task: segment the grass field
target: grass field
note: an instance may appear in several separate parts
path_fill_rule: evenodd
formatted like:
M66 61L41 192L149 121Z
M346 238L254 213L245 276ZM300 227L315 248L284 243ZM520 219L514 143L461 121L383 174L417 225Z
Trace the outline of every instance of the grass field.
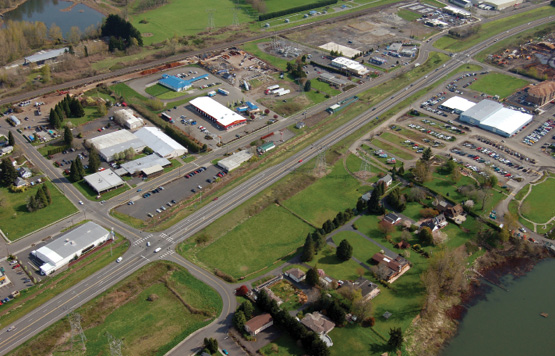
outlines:
M262 43L269 43L271 42L267 39L260 40L249 42L242 45L241 48L253 55L267 62L273 66L284 71L286 70L286 66L288 62L287 60L269 54L261 50L258 45Z
M306 263L312 266L317 265L318 269L322 269L326 274L336 279L345 280L356 280L359 276L356 271L360 267L354 260L344 261L341 260L336 257L336 249L330 246L327 246L320 251L311 262ZM369 277L369 273L368 275L365 277Z
M145 88L145 92L150 95L157 97L166 93L171 92L171 90L159 84L156 84L149 87Z
M489 73L480 77L470 85L470 89L478 91L492 96L497 95L502 99L506 98L518 90L529 84L529 82L523 79L515 78L515 77L499 73Z
M527 218L534 222L541 224L545 223L555 216L555 205L553 202L555 199L555 177L552 176L543 182L532 187L532 191L530 193L522 203L521 208L521 213Z
M555 7L549 6L544 6L530 11L489 22L482 25L477 33L462 40L447 36L442 37L434 43L434 47L453 52L457 52L465 50L483 41L500 33L511 29L517 26L522 25L528 22L552 15L555 15Z
M266 5L266 12L268 13L280 11L299 6L301 6L318 2L318 0L263 0Z
M50 183L50 182L46 182L52 198L52 203L48 206L31 213L27 211L26 205L28 200L31 195L36 195L37 190L41 185L30 187L26 192L18 193L12 193L6 188L0 188L0 199L2 203L0 206L0 227L6 236L13 241L21 237L38 229L60 220L77 211L76 207L57 189Z
M415 158L414 156L400 149L394 145L388 143L379 139L375 139L371 141L371 144L376 146L379 148L384 150L392 155L405 160L411 160Z
M378 246L372 243L357 233L352 231L342 231L333 236L333 240L336 245L339 245L342 240L345 239L350 243L353 248L353 256L362 262L368 264L368 260L376 253L380 252L381 248Z
M106 333L108 332L116 338L123 340L122 350L125 355L163 355L194 331L208 324L221 311L222 303L217 293L212 289L190 275L185 269L166 262L157 262L144 267L117 285L76 310L81 316L81 326L86 337L86 355L110 354ZM14 351L10 355L45 354L66 354L70 346L67 335L70 331L69 323L64 319L59 321ZM179 295L188 305L187 307L175 294ZM193 313L188 306L199 311ZM154 301L148 301L149 296L153 296Z
M400 9L397 13L398 16L407 21L411 22L422 17L422 15L418 13L408 10L404 9Z
M265 356L300 356L305 353L303 349L297 345L296 341L291 338L288 333L283 333L278 339L274 340L271 344L267 345L259 350L260 353ZM274 352L272 349L272 344L276 344L278 348L278 352Z
M119 236L112 248L112 252L108 246L93 252L85 258L71 266L66 270L51 277L45 278L43 282L27 289L21 291L21 296L11 302L7 305L2 307L0 315L1 322L3 326L8 325L56 296L107 265L114 262L115 258L123 254L129 248L129 242Z
M306 235L314 229L281 207L272 205L238 225L234 224L228 227L229 232L214 242L196 253L196 258L209 267L219 269L237 278L257 271L265 267L270 266L277 260L293 252L303 244ZM233 253L231 259L229 253Z

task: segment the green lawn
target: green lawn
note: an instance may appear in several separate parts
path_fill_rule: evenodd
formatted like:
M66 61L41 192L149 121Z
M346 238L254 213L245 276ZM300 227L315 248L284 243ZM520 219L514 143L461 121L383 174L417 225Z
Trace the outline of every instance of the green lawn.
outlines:
M263 0L266 5L266 12L269 13L289 9L294 7L301 6L318 2L318 0Z
M543 182L532 187L532 190L523 202L521 206L521 213L527 218L534 222L542 224L547 222L547 221L555 216L555 205L553 202L555 199L555 177L552 176Z
M328 219L333 219L339 211L354 207L359 197L367 191L367 188L361 187L359 182L345 171L342 160L340 160L332 169L330 173L283 203L282 204L316 226L319 227Z
M414 156L398 148L393 145L386 142L378 139L371 140L371 144L387 152L392 155L397 156L397 158L399 158L407 160L411 160L415 158Z
M161 42L168 38L194 35L207 29L209 16L208 9L212 9L213 13L214 25L218 28L231 26L233 21L235 6L239 8L236 14L240 23L251 21L249 17L243 9L250 7L243 3L236 5L230 0L214 0L210 2L209 7L203 0L195 0L181 1L171 0L166 4L145 12L135 13L131 12L130 20L134 27L138 29L142 34L145 45Z
M381 248L366 239L357 233L352 231L343 231L333 236L333 241L337 246L344 238L350 243L353 248L353 256L362 262L368 264L368 260L376 253L380 252Z
M84 279L107 265L114 262L116 258L124 253L129 248L129 242L117 234L118 239L110 252L110 246L106 246L99 250L93 252L78 262L71 266L65 271L59 273L51 277L43 277L43 281L36 285L25 290L21 290L21 296L2 308L0 316L2 320L2 325L7 325L15 321Z
M64 123L70 122L72 123L74 127L82 125L88 122L93 121L103 116L98 113L98 111L96 107L84 107L85 114L86 115L80 118L72 118L66 119L65 118ZM61 130L62 135L63 134L63 130Z
M136 355L163 355L193 332L210 323L223 307L219 296L214 290L190 275L185 269L166 262L157 262L144 267L96 298L76 310L82 317L81 326L86 337L86 355L94 355L109 354L109 345L106 334L108 332L116 338L123 340L122 348L123 354ZM54 353L59 354L69 346L66 335L71 330L66 318L57 322L10 354L17 355L38 354ZM191 313L189 306L203 313ZM146 300L153 295L154 301ZM187 306L175 295L179 295Z
M351 172L357 172L364 168L364 165L361 167L362 160L358 157L351 153L346 160L347 169ZM379 168L375 165L369 164L368 168L369 168L370 172L374 174L371 178L366 181L374 183L379 179L378 176L379 173L385 173L384 169ZM361 195L365 193L363 186L359 192L363 192ZM367 188L370 190L370 187Z
M422 17L422 14L408 10L404 9L400 9L397 13L397 15L407 21L411 22L416 20Z
M114 92L124 97L128 100L135 98L139 99L141 101L145 101L148 99L143 96L135 91L125 84L123 83L119 83L110 87Z
M470 89L478 91L492 96L497 95L502 99L506 98L518 90L529 84L529 82L523 79L515 78L515 77L499 73L489 73L480 77L470 85Z
M35 196L38 188L43 186L41 185L30 187L26 192L18 193L12 193L6 188L0 188L0 199L2 203L0 206L0 227L6 236L13 241L38 229L60 220L77 211L76 207L57 189L49 181L43 184L47 184L53 202L48 206L34 212L28 212L26 206L28 200L31 195Z
M479 31L475 34L470 36L463 40L461 40L448 36L443 36L433 44L437 48L453 52L457 52L465 50L483 41L500 33L511 29L517 26L522 25L528 22L549 16L555 14L555 7L549 6L546 6L535 9L519 14L492 21L481 25Z
M334 344L334 346L330 348L330 356L363 355L380 355L388 351L387 342L382 339L369 328L364 328L358 325L349 324L345 327L339 328L334 328L329 334ZM382 335L387 338L388 334ZM376 317L376 321L381 318Z
M145 88L145 92L150 95L157 97L161 95L166 93L171 92L171 90L159 84L156 84Z
M317 90L323 93L328 94L331 96L335 96L339 94L340 94L340 90L333 88L327 83L323 82L319 80L311 80L311 87L313 91Z
M255 272L271 265L277 260L293 252L302 245L307 234L314 229L279 206L272 205L238 225L227 226L230 231L211 244L197 252L195 257L211 269L216 268L225 272L237 278Z
M321 269L328 275L339 280L354 280L358 278L357 269L361 266L354 261L355 260L343 261L339 260L336 256L336 249L330 246L327 246L317 254L313 260L307 263L312 266L317 265L317 269Z
M278 339L274 340L271 344L267 345L259 350L260 353L265 356L301 356L305 354L304 349L298 346L295 340L292 339L287 332L284 332ZM272 344L277 345L278 349L277 353L272 350Z

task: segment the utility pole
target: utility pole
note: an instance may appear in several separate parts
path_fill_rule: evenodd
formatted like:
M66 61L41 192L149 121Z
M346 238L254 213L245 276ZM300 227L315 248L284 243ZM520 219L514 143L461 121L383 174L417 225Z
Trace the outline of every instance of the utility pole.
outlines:
M81 316L77 313L73 312L67 315L70 323L71 331L70 341L71 345L71 349L73 352L73 346L78 336L82 345L81 351L86 351L86 347L85 342L87 340L85 335L81 326Z

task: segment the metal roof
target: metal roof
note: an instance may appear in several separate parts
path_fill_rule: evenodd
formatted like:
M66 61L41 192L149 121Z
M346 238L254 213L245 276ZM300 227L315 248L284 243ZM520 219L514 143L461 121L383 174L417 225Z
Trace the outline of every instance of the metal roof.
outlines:
M143 171L148 168L155 166L161 166L163 167L171 164L171 162L165 158L161 157L156 154L152 154L147 156L134 160L121 164L121 168L116 171L117 174L120 169L123 169L124 173L127 173L132 175L138 172Z
M236 123L242 122L246 122L245 118L231 110L209 97L202 96L194 99L190 101L190 104L206 114L216 120L218 124L224 128Z
M84 177L85 181L98 193L123 185L124 181L115 173L110 169L102 171Z
M162 157L176 157L184 154L188 152L186 148L167 135L158 128L156 127L143 127L134 133L134 135L155 152Z
M244 162L249 160L253 155L253 154L246 150L232 154L231 156L230 156L223 159L218 162L218 165L228 171L230 171L238 167Z
M42 51L38 52L37 53L30 56L24 58L25 62L32 63L38 62L50 59L55 58L70 50L66 47L63 48L46 51Z
M461 116L468 117L480 122L484 121L488 117L503 107L501 104L490 100L483 100L462 113Z
M473 102L464 98L458 96L454 96L441 104L440 105L447 108L461 111L462 112L468 110L477 104Z

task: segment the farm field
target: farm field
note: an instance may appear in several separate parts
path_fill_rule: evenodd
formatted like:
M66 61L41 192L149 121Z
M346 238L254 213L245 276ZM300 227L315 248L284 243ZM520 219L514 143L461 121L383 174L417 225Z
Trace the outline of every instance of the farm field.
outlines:
M107 331L116 338L123 340L122 350L124 354L137 355L163 355L192 332L207 324L221 311L222 303L217 293L203 283L193 278L188 272L177 265L165 262L157 262L144 267L117 285L76 310L82 317L81 325L86 337L86 355L110 354L106 335ZM70 349L71 345L67 336L70 331L69 323L64 319L57 322L10 354L12 355L45 354L50 352L60 354ZM181 301L175 294L180 295Z
M266 13L270 13L288 9L295 7L301 6L318 2L317 0L264 0L266 7Z
M492 96L498 95L502 100L530 83L528 81L499 73L488 73L472 83L469 88Z
M555 204L552 203L555 199L555 176L551 176L543 182L532 187L532 190L523 202L521 206L521 213L527 218L534 222L541 224L545 223L555 216Z
M42 185L36 185L21 193L12 193L6 188L0 188L0 198L3 202L0 206L0 226L5 235L12 241L47 225L64 218L77 211L76 207L56 188L49 181L42 183L47 185L53 202L48 206L31 213L26 209L27 201L31 195L36 195L38 187L42 187Z

